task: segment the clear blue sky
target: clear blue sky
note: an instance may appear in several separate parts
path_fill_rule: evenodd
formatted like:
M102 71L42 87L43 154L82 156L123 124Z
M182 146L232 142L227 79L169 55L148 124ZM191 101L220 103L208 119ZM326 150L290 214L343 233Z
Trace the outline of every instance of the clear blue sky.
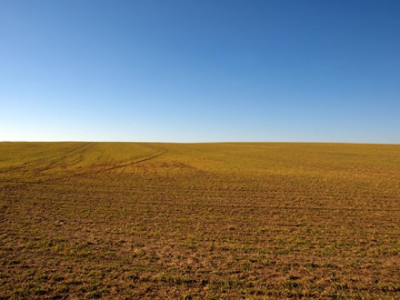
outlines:
M205 141L323 141L400 143L400 0L289 1L175 0L89 1L1 0L0 5L0 140L69 140L198 142Z

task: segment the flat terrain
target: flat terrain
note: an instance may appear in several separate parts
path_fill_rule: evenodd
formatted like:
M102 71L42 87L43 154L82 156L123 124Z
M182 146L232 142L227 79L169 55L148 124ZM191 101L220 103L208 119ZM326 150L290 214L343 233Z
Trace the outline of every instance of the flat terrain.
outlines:
M293 298L349 298L382 299L400 298L400 145L259 143L183 144L124 143L0 143L0 299L37 298L43 299L86 298L174 298L178 299Z

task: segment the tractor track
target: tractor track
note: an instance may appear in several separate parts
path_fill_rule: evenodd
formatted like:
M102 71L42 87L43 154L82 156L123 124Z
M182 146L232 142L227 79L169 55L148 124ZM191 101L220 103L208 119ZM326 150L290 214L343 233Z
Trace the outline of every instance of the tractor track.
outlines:
M74 172L67 175L67 178L72 178L80 176L87 176L87 175L103 173L108 171L115 170L139 164L159 157L167 152L167 150L158 148L159 149L150 153L137 157L137 160L115 166L101 168L97 170L92 170L81 172ZM67 153L62 156L61 159L53 159L46 167L38 168L31 170L32 172L37 174L44 171L49 170L53 167L58 164L77 153L85 146L87 146L84 151L88 151L92 145L90 143L86 143L86 144L67 152ZM44 183L53 182L66 178L66 176L57 177L40 179L36 181L16 180L11 179L7 180L0 180L0 183L17 184L40 184ZM15 168L12 170L19 170L20 168ZM26 167L26 165L21 167L21 169ZM97 165L97 167L101 167L101 165ZM44 158L39 161L45 160ZM37 160L34 162L38 162Z

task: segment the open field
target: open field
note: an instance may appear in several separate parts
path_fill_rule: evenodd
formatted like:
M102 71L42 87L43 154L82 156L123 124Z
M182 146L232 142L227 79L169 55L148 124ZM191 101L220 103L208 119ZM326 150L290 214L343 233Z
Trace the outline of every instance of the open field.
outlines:
M400 298L400 145L262 143L182 144L128 143L0 143L0 299L39 298L48 299L81 298L155 298L200 299L239 298L348 298L385 299Z

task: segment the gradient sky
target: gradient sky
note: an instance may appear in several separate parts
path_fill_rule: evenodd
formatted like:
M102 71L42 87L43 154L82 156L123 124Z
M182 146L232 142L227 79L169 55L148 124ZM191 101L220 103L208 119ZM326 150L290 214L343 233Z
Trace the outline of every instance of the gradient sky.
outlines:
M400 143L400 1L364 0L356 1L282 0L268 1L196 0L86 1L2 0L0 4L0 140L66 140L191 142L212 141L329 141L379 143Z

